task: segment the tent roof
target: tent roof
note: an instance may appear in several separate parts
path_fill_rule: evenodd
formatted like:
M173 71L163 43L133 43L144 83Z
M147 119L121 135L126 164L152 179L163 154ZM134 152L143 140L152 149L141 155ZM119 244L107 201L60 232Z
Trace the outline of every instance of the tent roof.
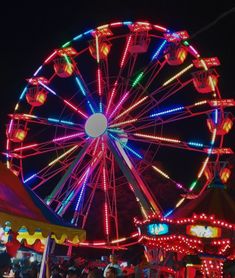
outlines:
M193 214L201 214L203 213L209 215L214 215L218 219L226 221L230 223L235 223L235 203L233 199L229 195L226 189L217 187L210 187L201 194L197 199L191 200L185 205L176 210L172 217L177 218L187 218L192 217Z
M0 224L4 225L6 221L10 221L13 230L18 231L22 227L27 228L29 234L33 234L36 230L40 229L43 236L47 237L50 233L54 234L58 242L63 243L66 238L70 240L74 243L78 243L80 241L84 241L86 235L84 230L77 229L65 223L48 207L29 189L23 186L18 179L4 164L0 163Z

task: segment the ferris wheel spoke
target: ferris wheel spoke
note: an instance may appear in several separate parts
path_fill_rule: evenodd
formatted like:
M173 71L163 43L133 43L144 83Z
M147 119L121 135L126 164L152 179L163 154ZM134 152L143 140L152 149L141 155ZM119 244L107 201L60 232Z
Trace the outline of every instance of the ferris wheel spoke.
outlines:
M148 144L157 144L157 145L169 147L183 149L190 151L200 152L206 154L207 154L210 147L209 145L205 145L199 142L189 141L190 142L185 142L178 139L152 135L141 133L134 133L133 136L128 137L129 140L137 141L142 142Z
M48 204L52 204L51 203L55 198L64 186L66 182L69 178L71 174L77 166L80 160L81 161L83 159L86 153L88 148L92 145L92 142L87 141L85 144L82 148L77 155L74 160L69 167L66 172L57 184L49 196L48 195L47 202Z
M93 157L91 161L86 164L88 165L84 168L83 172L78 172L80 173L76 175L80 177L81 177L75 184L74 182L74 187L71 187L70 190L66 189L66 196L64 199L63 203L59 206L58 205L56 210L57 212L61 217L65 212L72 203L77 196L79 196L78 197L75 209L75 215L78 215L77 214L81 207L82 207L81 202L83 202L86 187L88 178L90 177L96 168L99 163L99 162L102 157L102 151L101 151L96 155L98 156Z

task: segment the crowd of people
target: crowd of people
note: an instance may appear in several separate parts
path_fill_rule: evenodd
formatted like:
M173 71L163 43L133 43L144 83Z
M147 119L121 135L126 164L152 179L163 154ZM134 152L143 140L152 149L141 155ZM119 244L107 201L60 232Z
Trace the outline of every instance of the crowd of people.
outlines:
M55 262L49 258L46 262L46 267L45 278L103 278L103 277L107 278L124 277L122 276L130 277L134 276L134 270L133 266L122 268L118 262L116 255L112 254L109 258L109 263L105 264L96 265L91 261L86 260L82 260L78 263L72 258L68 260L63 259ZM0 253L0 278L4 277L27 278L36 278L39 276L40 268L40 263L36 261L30 263L29 258L13 264L7 253Z

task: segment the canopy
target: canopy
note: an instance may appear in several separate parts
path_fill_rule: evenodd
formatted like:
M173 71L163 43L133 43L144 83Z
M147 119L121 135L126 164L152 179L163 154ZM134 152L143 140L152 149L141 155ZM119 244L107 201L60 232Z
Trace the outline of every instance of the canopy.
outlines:
M18 231L22 228L27 229L27 232L22 233L27 241L27 235L34 235L35 240L37 239L36 234L41 234L38 238L44 237L45 238L51 234L55 238L57 243L63 243L67 239L75 244L85 240L86 234L84 230L77 229L72 226L65 223L48 207L28 188L23 186L18 179L4 164L0 163L0 225L4 226L7 221L11 222L12 231ZM39 229L41 233L38 233Z
M227 191L225 186L219 181L216 178L210 185L197 199L191 200L185 205L179 208L174 212L173 217L176 218L190 218L194 213L199 215L203 213L207 215L213 215L217 218L228 222L229 223L235 223L235 202L232 198Z

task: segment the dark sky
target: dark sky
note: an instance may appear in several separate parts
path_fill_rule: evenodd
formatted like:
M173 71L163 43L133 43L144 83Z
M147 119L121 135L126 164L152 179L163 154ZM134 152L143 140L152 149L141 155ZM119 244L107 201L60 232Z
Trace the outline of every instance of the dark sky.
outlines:
M22 90L26 84L25 79L30 77L52 51L75 36L89 29L109 22L131 20L145 20L168 27L174 30L186 30L191 35L214 20L219 16L234 6L227 1L177 1L141 0L131 1L125 0L119 1L109 0L94 1L88 0L78 1L49 1L20 1L16 3L12 1L5 1L0 13L1 39L1 67L0 82L1 86L0 117L1 126L0 131L0 150L4 151L5 139L5 128L7 121L7 114L12 112ZM223 98L234 98L235 94L234 84L235 72L234 68L235 64L235 41L234 37L235 17L235 11L219 21L207 30L199 34L192 40L192 44L206 57L218 56L222 65L217 69L220 75L219 84ZM234 148L234 130L225 139L225 145L229 145Z

